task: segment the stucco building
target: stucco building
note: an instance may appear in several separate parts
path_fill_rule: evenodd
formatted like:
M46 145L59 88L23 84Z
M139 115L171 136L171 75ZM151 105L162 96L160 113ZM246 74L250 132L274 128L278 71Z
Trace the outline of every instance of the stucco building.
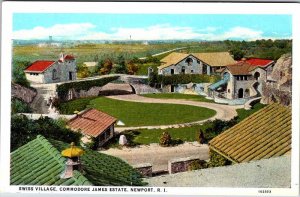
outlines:
M214 97L217 97L229 99L236 99L254 97L261 96L263 90L262 89L263 84L266 83L272 71L275 62L271 60L266 60L262 59L252 58L253 59L243 60L235 64L229 65L222 69L221 74L222 80L216 83L211 85L209 89L214 92Z
M55 61L43 60L38 60L33 63L24 70L27 80L34 83L51 83L67 81L75 80L76 78L76 61L74 57L75 56L61 54L59 60Z
M210 75L215 72L219 69L224 67L227 65L236 63L232 56L227 52L223 52L201 53L195 53L187 54L183 53L173 52L161 60L161 64L158 68L158 74L164 75L183 74L205 74Z

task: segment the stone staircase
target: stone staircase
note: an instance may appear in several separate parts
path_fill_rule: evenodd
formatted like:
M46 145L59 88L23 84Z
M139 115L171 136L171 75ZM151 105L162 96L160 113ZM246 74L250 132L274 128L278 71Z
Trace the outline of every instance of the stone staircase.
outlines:
M37 90L37 94L32 103L31 104L31 108L32 108L34 113L44 114L48 114L49 112L49 106L47 106L47 102L50 96L51 97L55 97L56 95L56 84L31 84L31 86Z

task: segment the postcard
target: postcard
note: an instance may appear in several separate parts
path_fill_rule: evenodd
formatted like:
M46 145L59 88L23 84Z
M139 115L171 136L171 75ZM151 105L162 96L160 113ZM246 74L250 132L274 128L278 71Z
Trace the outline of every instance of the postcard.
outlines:
M289 3L256 3L112 2L93 3L73 2L4 2L2 23L1 104L1 191L12 193L68 194L193 195L216 195L295 196L299 194L299 78L299 56L300 30L299 4Z

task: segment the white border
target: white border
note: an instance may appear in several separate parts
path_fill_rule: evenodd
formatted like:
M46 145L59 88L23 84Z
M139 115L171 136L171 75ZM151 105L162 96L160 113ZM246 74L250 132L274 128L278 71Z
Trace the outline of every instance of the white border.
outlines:
M2 25L3 29L2 34L2 48L1 52L2 56L1 67L1 158L0 187L0 191L13 192L18 192L18 187L14 186L9 186L9 161L10 155L9 151L10 143L10 119L11 81L11 76L10 72L11 68L12 50L12 14L15 13L126 13L179 14L289 14L293 16L293 97L292 112L293 116L292 123L293 134L292 141L292 177L291 184L292 188L288 189L280 189L272 188L271 196L278 195L286 196L291 195L298 195L299 191L299 111L300 107L299 102L299 79L296 75L300 70L300 61L299 57L300 49L300 14L299 12L300 8L299 4L291 3L287 4L279 3L261 3L257 4L251 3L164 3L157 2L149 3L139 2L141 3L109 2L102 3L64 2L4 2L2 9ZM172 187L168 187L165 194L184 195L241 195L241 194L258 196L267 195L258 193L258 188L222 188ZM126 194L124 193L114 192L117 194ZM127 194L138 194L136 193L126 193ZM159 193L160 196L165 193Z

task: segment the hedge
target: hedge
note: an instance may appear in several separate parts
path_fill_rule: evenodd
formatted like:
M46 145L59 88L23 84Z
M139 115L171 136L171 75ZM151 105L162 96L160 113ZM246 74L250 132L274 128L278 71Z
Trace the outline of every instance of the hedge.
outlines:
M176 75L170 75L166 76L162 75L158 75L157 78L158 83L160 83L166 85L167 85L186 84L191 82L194 83L214 83L220 80L220 76L214 75L195 74L180 74Z
M209 167L216 167L230 165L233 163L221 155L214 151L210 149L209 155L210 155Z
M110 82L118 79L120 77L118 76L109 76L111 77L107 77L93 80L80 81L67 83L62 84L57 86L57 91L56 89L59 98L63 99L66 98L67 95L69 90L72 89L73 89L77 92L79 92L81 90L86 90L86 91L93 87L100 87L105 85Z

